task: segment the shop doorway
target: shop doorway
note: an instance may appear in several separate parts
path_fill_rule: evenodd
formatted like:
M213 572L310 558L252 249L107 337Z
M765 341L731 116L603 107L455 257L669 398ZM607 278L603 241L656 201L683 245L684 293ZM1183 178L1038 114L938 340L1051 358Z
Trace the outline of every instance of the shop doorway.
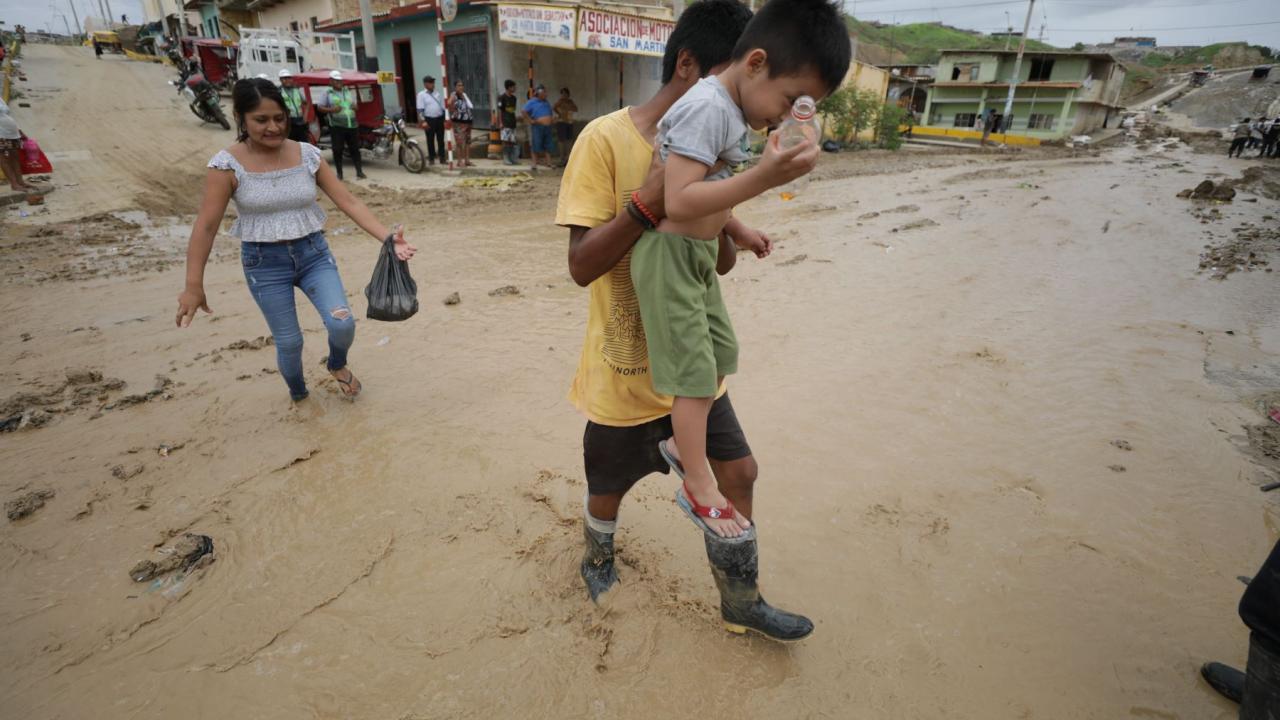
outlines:
M486 29L479 29L448 34L444 37L446 65L450 87L446 89L442 87L442 92L450 94L453 90L452 84L460 80L464 83L465 90L475 107L474 113L475 123L477 127L488 127L491 121L490 78Z
M413 68L411 42L408 38L393 40L393 51L397 81L397 88L404 119L407 124L414 124L418 123L416 105L417 90L419 82Z

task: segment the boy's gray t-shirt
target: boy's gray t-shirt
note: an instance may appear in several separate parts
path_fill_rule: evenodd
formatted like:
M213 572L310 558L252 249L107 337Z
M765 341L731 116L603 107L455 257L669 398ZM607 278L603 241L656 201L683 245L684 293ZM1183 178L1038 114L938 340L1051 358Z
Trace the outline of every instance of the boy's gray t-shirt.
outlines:
M710 76L702 79L672 106L658 124L658 150L664 162L671 152L710 166L716 165L719 160L725 160L725 168L707 176L706 180L721 180L732 176L732 167L750 159L745 147L748 127L742 112L716 77Z

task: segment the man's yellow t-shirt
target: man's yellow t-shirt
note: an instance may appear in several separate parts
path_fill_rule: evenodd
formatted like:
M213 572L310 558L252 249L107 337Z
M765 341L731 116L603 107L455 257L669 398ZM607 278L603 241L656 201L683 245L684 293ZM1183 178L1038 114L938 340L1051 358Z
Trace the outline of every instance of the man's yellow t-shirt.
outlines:
M630 274L630 251L615 267L590 283L587 331L577 371L569 393L569 400L593 422L611 426L635 426L663 417L671 413L672 397L654 392L649 372L648 352L638 303ZM624 201L645 182L654 149L634 125L627 107L589 122L577 138L563 176L557 204L556 225L596 228L623 212Z

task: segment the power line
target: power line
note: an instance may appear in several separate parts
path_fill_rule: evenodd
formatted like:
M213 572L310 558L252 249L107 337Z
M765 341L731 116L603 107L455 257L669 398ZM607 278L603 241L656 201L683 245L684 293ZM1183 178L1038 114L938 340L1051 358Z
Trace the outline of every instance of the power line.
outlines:
M1280 24L1280 20L1266 21L1236 24L1222 25L1149 28L1126 27L1122 28L1095 28L1091 29L1069 28L1049 28L1053 32L1158 32L1188 30L1201 30L1249 27L1264 25L1275 25Z
M917 8L899 9L868 12L859 12L855 17L869 15L880 15L916 12L923 12L942 11L956 9L1013 5L1019 5L1023 4L1023 0L997 0L997 1L956 5L936 6Z

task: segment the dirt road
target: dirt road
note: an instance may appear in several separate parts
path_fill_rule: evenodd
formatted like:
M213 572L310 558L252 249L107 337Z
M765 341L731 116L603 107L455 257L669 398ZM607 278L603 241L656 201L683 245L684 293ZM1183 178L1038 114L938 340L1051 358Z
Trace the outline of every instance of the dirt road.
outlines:
M303 313L311 399L291 407L229 238L221 238L206 280L214 313L183 332L172 327L186 221L164 216L187 207L205 160L228 137L167 100L159 67L93 60L91 53L32 46L26 66L71 67L20 122L45 126L59 148L92 150L93 163L64 163L48 216L4 216L0 380L7 409L43 411L43 425L0 435L4 499L47 488L57 493L29 517L0 525L0 618L8 649L0 658L0 704L11 717L641 718L739 714L755 718L1233 718L1195 674L1205 658L1243 664L1247 637L1235 614L1240 574L1252 574L1280 532L1280 511L1256 487L1271 471L1246 437L1264 422L1258 405L1280 382L1280 295L1265 265L1215 280L1198 266L1201 252L1275 216L1277 202L1243 186L1232 204L1200 205L1173 196L1207 177L1236 177L1251 164L1168 144L1074 159L1023 154L1017 163L972 155L829 157L799 201L758 198L739 213L780 238L780 251L764 262L745 256L724 284L744 355L730 390L762 468L756 499L765 597L816 619L814 637L787 647L723 633L699 536L672 504L673 480L649 477L623 508L619 538L621 587L595 609L580 584L581 420L563 399L579 353L587 296L565 272L566 231L552 226L556 182L541 178L509 189L362 191L386 219L405 222L423 251L413 265L424 310L409 323L360 322L351 362L367 391L352 405L323 379L321 322ZM186 530L213 537L217 561L180 582L132 583L128 569ZM358 316L377 245L331 214L329 236ZM108 97L130 120L120 128L72 108L77 79L119 87ZM124 208L141 212L62 221Z

